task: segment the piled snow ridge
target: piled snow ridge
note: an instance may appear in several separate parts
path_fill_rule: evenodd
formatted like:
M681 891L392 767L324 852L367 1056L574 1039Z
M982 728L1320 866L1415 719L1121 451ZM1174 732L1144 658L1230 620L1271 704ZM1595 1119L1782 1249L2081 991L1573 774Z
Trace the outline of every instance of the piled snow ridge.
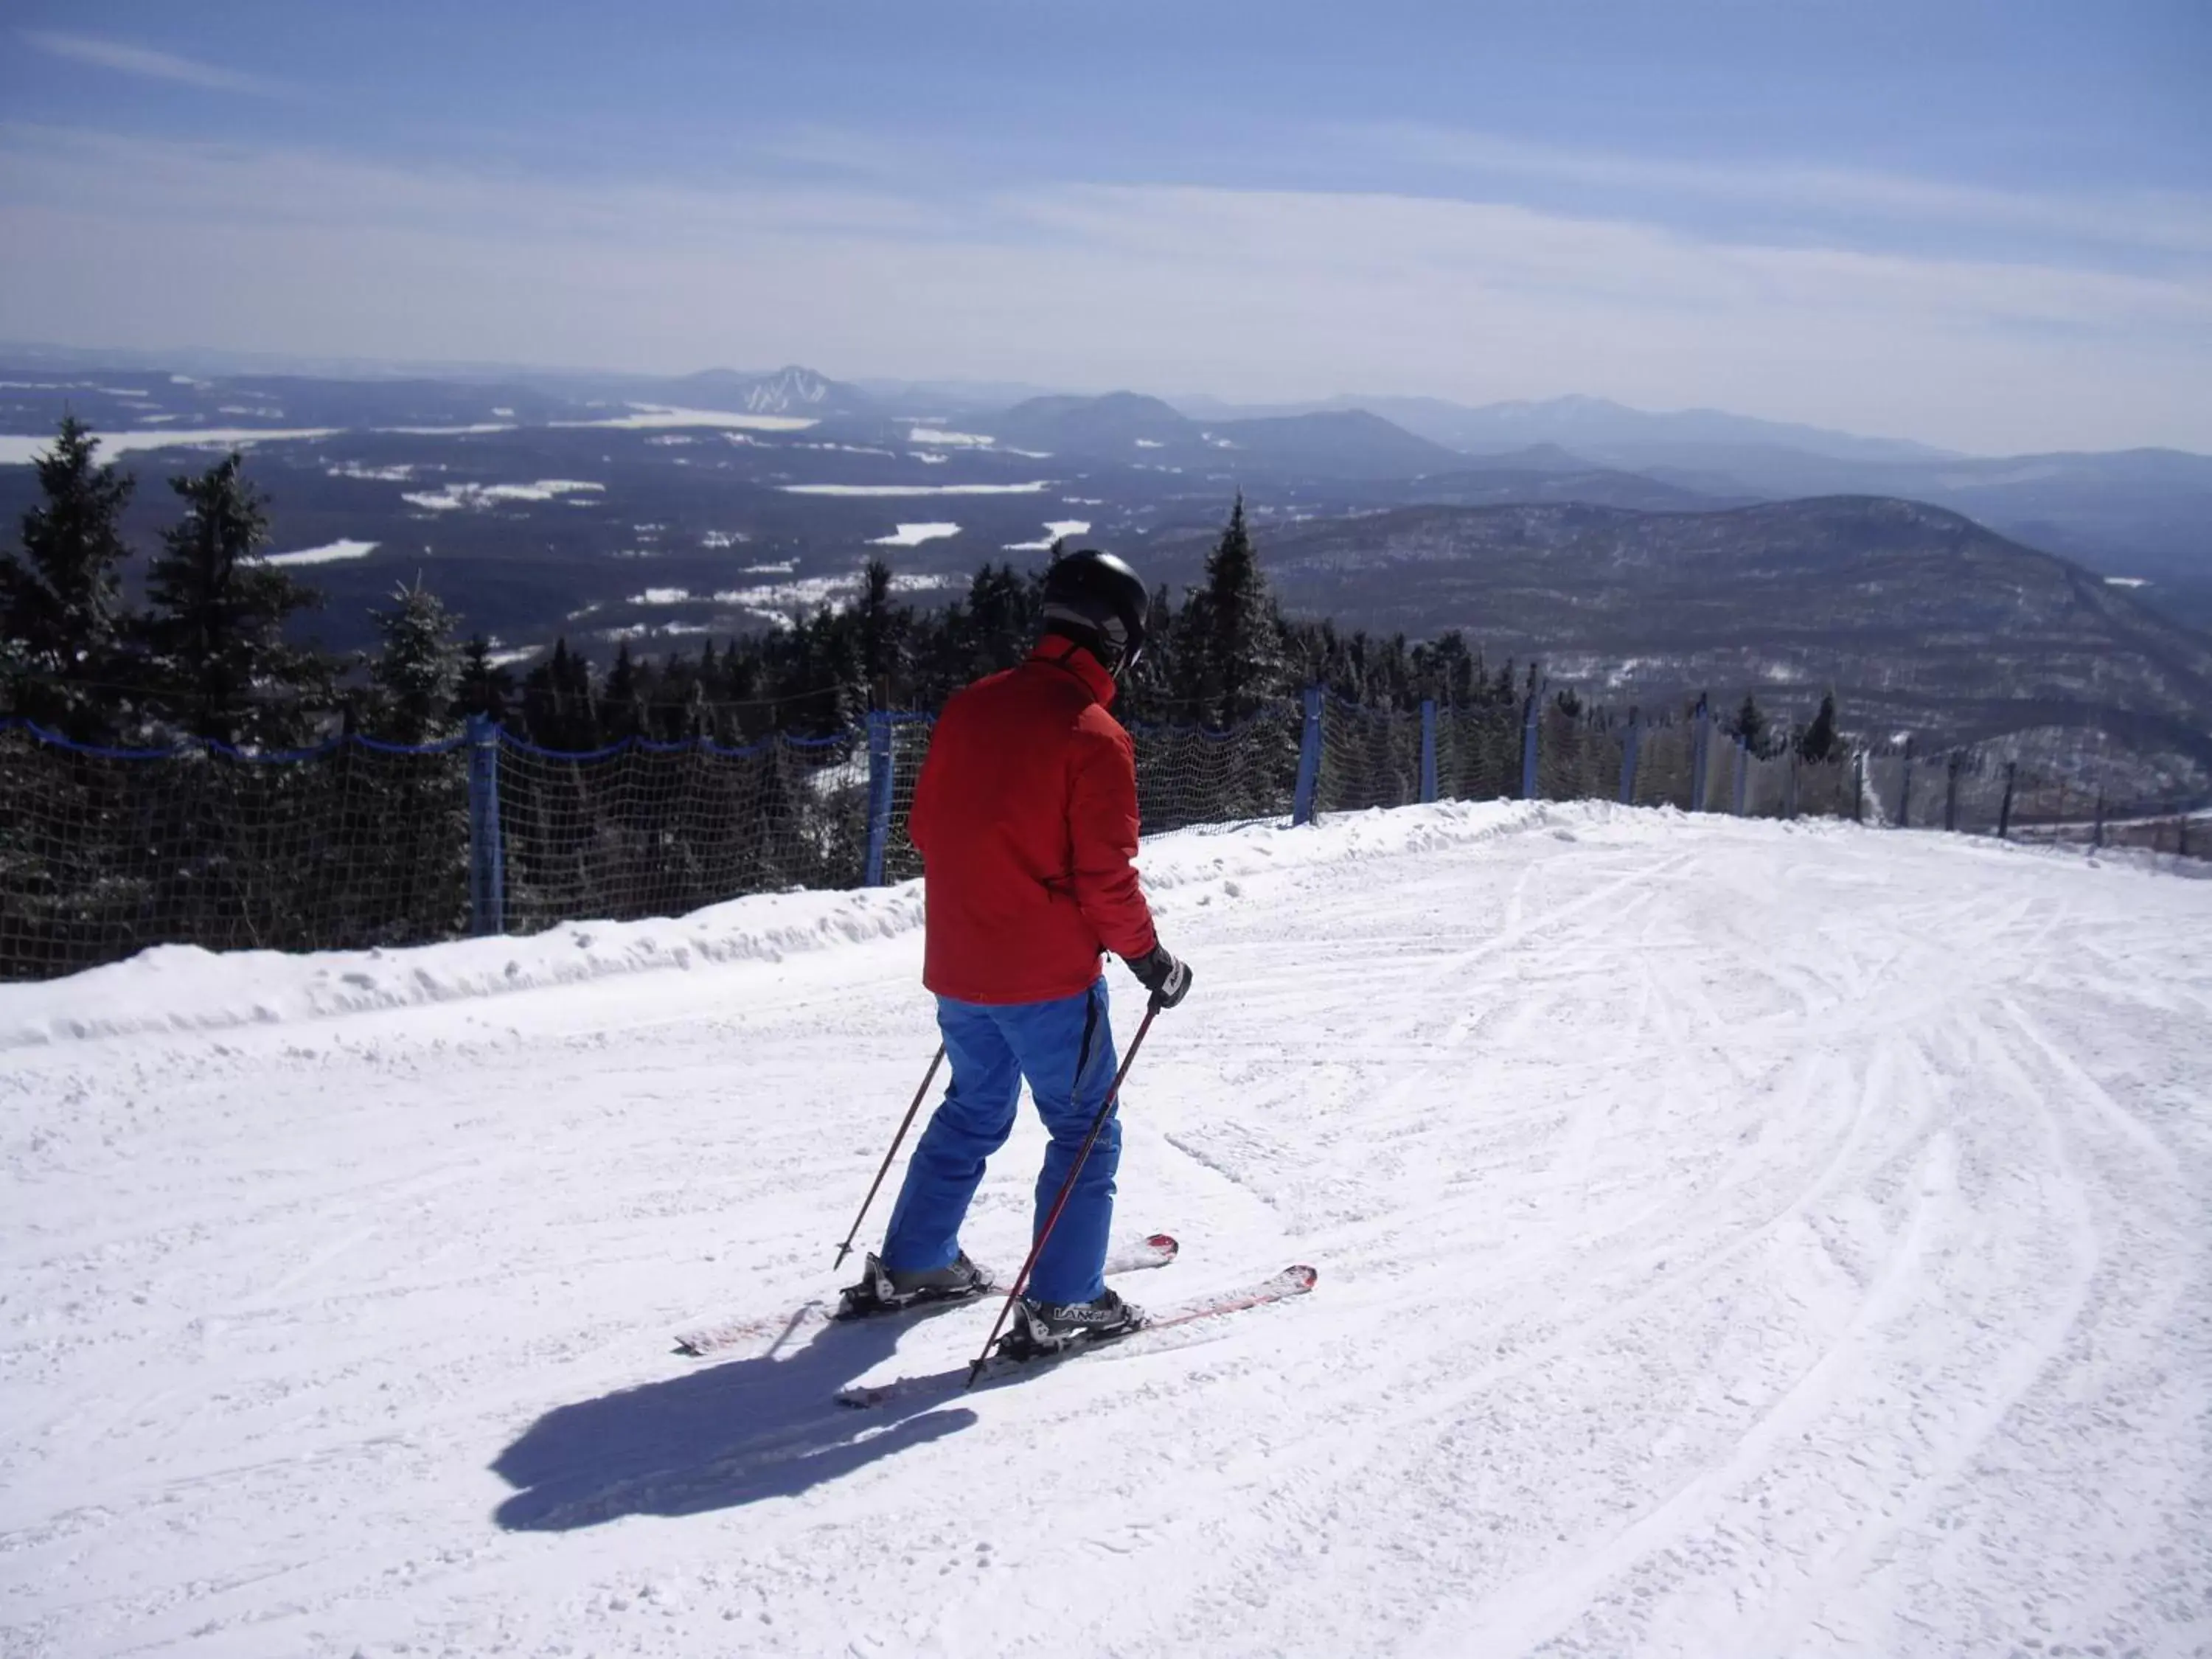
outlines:
M678 917L631 921L571 921L537 935L467 939L406 948L290 954L274 951L213 952L191 945L155 945L127 960L53 981L0 986L0 1051L137 1033L210 1031L492 997L625 975L765 960L915 932L924 921L921 882L884 888L749 895ZM1674 809L1629 809L1602 802L1456 802L1338 814L1295 830L1279 818L1192 829L1145 838L1139 860L1146 887L1164 919L1178 913L1178 891L1285 869L1346 865L1540 830L1571 839L1578 829L1619 821L1681 819ZM2212 865L2125 848L2085 858L2079 849L2039 848L1946 836L1942 842L1963 857L2053 860L2137 873L2212 878ZM1806 820L1773 829L1810 837L1862 833L1839 822Z
M669 920L568 922L532 937L474 939L409 948L290 954L273 951L212 952L192 945L155 945L129 959L52 981L0 986L0 1050L140 1033L212 1031L489 997L623 975L769 959L918 930L924 918L921 883L880 889L750 895ZM1173 915L1176 889L1288 867L1338 863L1481 840L1551 822L1583 820L1615 809L1504 803L1455 803L1346 815L1294 830L1273 821L1182 831L1146 841L1139 864L1162 915Z
M0 987L0 1051L63 1041L159 1031L208 1031L483 998L620 975L749 960L771 960L839 942L905 933L921 923L919 884L889 890L758 895L713 906L683 918L618 923L570 923L531 937L476 939L404 949L289 954L273 951L212 952L192 945L156 945L128 960L54 981Z

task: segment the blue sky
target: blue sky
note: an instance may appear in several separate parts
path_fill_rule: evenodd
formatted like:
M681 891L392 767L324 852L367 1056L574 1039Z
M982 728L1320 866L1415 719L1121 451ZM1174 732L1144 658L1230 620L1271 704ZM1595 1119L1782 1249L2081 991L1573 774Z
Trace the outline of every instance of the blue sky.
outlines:
M836 375L995 378L1269 400L1346 392L1429 393L1472 402L1587 392L1654 408L1709 404L1988 451L2162 443L2212 451L2212 9L2197 3L1512 4L153 4L31 0L0 27L0 337L58 343L680 369L804 362Z

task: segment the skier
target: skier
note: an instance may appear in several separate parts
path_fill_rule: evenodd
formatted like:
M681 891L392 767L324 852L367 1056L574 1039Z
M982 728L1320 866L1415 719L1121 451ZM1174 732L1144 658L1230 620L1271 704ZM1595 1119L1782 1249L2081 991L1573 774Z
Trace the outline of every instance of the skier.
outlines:
M1056 560L1045 578L1043 635L1022 665L972 684L946 703L917 782L908 834L923 858L927 914L923 983L935 996L951 1079L910 1163L879 1256L870 1255L862 1281L843 1292L848 1314L981 1294L990 1285L960 1247L959 1230L988 1158L1010 1134L1024 1078L1052 1139L1036 1185L1035 1229L1042 1231L1117 1071L1101 952L1120 955L1161 1010L1176 1006L1188 991L1191 971L1161 945L1133 866L1139 830L1133 741L1107 708L1144 648L1150 600L1140 578L1118 556L1086 549ZM1103 1283L1121 1140L1118 1121L1109 1121L1085 1163L1016 1310L1008 1352L1037 1352L1133 1328L1144 1316Z

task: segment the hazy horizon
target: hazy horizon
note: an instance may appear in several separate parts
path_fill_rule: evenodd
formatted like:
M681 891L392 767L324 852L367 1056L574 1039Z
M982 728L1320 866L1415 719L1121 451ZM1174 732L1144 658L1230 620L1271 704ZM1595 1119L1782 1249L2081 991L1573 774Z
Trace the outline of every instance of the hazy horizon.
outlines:
M1166 390L1133 386L1073 386L977 379L958 375L922 378L830 373L812 363L789 362L769 365L719 362L663 373L617 364L423 362L242 352L194 345L146 349L0 339L0 366L7 366L9 353L57 353L102 360L82 366L84 373L130 373L198 367L203 373L336 380L410 378L494 381L508 377L667 380L720 372L763 378L795 368L847 385L961 388L972 393L1004 386L1011 396L1098 397L1123 392L1155 398L1175 407L1206 402L1243 412L1326 403L1379 404L1432 395L1381 390L1339 391L1315 398L1243 402L1199 387ZM1638 405L1571 390L1540 398L1497 400L1489 405L1436 399L1474 411L1502 406L1540 406L1564 402L1595 402L1651 416L1692 415L1745 416L1746 411L1702 405ZM1856 430L1803 423L1835 436L1877 441L1911 440L1911 434ZM1975 451L1939 446L1961 456L1990 458L2023 452Z
M145 0L32 1L12 17L0 64L1 336L117 350L188 350L664 374L799 362L836 379L1007 381L1279 404L1340 395L1435 397L1472 406L1580 393L1648 410L1711 409L1984 454L2154 446L2212 453L2212 19L2189 5L2138 0L2074 18L1962 3L1643 8L1622 0L1481 18L1382 3L1352 15L1305 0L1082 13L976 2L922 13L869 0L830 14L666 0L609 19L576 0L313 12L251 0L188 19Z

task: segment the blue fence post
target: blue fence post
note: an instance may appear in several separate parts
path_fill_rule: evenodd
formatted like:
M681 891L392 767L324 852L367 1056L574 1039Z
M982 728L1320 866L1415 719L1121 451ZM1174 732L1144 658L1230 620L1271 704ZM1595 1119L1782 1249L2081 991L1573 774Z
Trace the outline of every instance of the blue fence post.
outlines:
M894 763L891 718L885 711L872 710L866 715L869 781L866 854L863 885L874 888L884 884L884 869L894 795Z
M1748 761L1748 744L1740 732L1735 738L1735 770L1733 784L1733 814L1740 818L1745 815Z
M1309 823L1314 819L1322 752L1322 688L1317 685L1306 688L1304 694L1304 721L1299 765L1293 805L1293 825Z
M1632 706L1629 714L1620 782L1619 799L1621 805L1632 806L1640 743L1640 724L1638 710Z
M1437 744L1437 708L1433 699L1425 699L1421 705L1420 801L1425 804L1438 799L1438 776Z
M477 936L495 936L504 933L503 851L499 805L499 729L489 716L477 714L467 720L468 786L470 812L470 887L471 933Z
M1532 684L1524 710L1521 799L1527 800L1537 799L1540 712L1544 687L1542 682Z
M1706 700L1702 695L1693 714L1692 779L1690 811L1703 811L1706 799L1709 754L1709 722Z
M1911 827L1910 811L1913 770L1913 750L1912 739L1908 736L1904 747L1903 776L1896 827L1902 829Z

